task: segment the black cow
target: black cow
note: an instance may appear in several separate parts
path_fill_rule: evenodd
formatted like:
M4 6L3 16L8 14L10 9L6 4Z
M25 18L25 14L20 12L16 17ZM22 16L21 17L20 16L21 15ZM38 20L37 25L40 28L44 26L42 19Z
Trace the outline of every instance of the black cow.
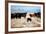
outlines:
M11 18L17 18L26 17L26 14L28 13L13 13L15 14L11 14Z
M34 16L41 17L41 13L39 12L34 14L36 15Z

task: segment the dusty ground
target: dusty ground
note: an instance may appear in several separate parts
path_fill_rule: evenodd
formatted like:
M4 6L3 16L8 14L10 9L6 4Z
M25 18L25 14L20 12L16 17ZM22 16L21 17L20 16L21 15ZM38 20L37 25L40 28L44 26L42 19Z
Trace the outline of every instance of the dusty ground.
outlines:
M41 23L41 19L37 17L31 17L32 21L30 22L31 21L27 22L27 18L21 17L21 19L18 18L18 19L15 18L11 20L12 24L11 22L11 27L14 28L19 28L30 27L40 27Z

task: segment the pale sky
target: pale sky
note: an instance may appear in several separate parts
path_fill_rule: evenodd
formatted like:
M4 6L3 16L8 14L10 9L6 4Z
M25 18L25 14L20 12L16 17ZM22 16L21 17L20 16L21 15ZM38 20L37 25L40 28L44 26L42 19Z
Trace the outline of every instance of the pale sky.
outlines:
M15 5L11 5L11 12L14 13L23 13L27 12L32 13L36 13L41 11L41 7L39 6L27 6Z

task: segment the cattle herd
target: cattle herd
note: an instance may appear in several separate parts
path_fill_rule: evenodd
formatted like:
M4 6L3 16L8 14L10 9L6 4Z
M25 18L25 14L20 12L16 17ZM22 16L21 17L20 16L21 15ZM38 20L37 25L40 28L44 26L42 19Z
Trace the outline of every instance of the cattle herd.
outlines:
M11 18L17 18L26 17L26 14L28 13L13 13L15 14L11 14Z
M11 19L16 18L16 19L18 18L22 19L20 18L22 17L26 18L27 13L13 13L15 14L11 14ZM31 17L35 16L40 17L40 12L38 13L32 13L34 14L29 13L30 18ZM29 18L27 18L27 22L28 20L31 21L31 19Z
M29 20L31 23L32 19L31 17L36 17L40 18L41 17L41 13L39 12L37 13L17 13L11 14L11 19L21 19L23 16L24 19L20 21L24 21L25 18L28 24ZM18 20L14 21L14 24L18 22L15 22ZM11 27L13 27L16 25L13 26ZM12 24L13 25L13 21Z

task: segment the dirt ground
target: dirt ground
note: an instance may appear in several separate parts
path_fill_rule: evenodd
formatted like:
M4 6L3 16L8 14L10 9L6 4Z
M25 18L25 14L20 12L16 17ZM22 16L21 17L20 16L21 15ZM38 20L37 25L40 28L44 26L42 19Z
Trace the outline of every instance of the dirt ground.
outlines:
M11 19L11 27L14 28L20 28L31 27L40 27L41 23L41 19L37 17L31 17L32 21L28 21L27 23L27 18L21 17L21 19L17 18L19 19L13 18L15 19Z

